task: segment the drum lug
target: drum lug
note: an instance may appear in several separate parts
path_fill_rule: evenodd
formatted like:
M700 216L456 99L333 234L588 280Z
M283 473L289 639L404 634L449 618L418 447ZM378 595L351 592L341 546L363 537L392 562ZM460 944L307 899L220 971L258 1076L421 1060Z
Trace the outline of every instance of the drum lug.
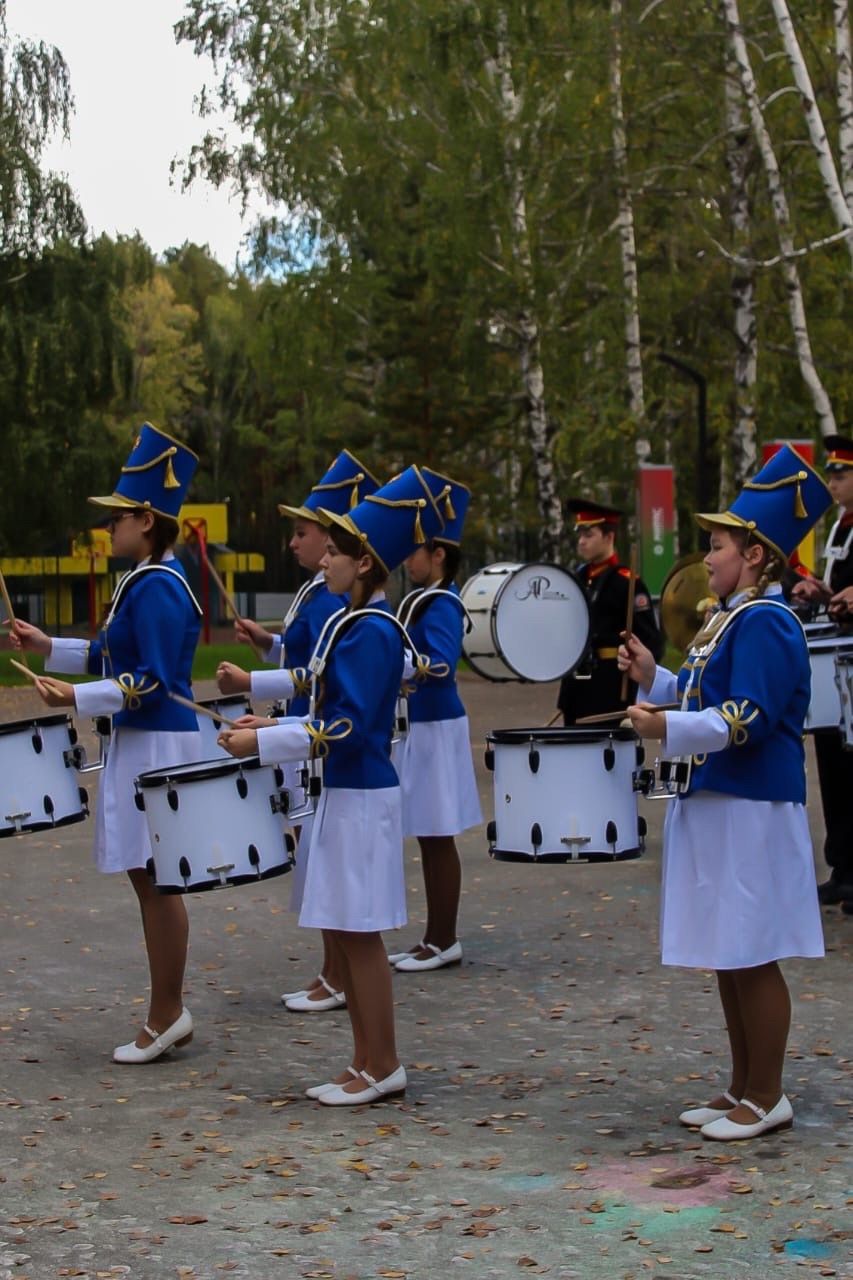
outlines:
M655 774L653 769L638 769L633 776L633 787L634 791L647 796L655 786Z
M89 815L88 793L86 788L82 787L78 787L78 796L84 811L85 815Z
M139 811L144 812L145 808L145 797L141 790L137 789L135 793L134 800L136 806Z
M46 815L52 818L55 810L54 804L50 795L44 795L43 800L43 807Z
M309 780L308 793L311 798L318 798L322 793L322 779L316 775L312 775Z
M615 823L612 820L607 823L605 831L605 836L606 842L612 846L613 852L617 851L614 849L618 839L618 829Z
M256 869L260 879L260 855L258 849L253 843L248 846L248 858L250 865Z
M63 759L66 766L75 769L77 772L81 770L86 761L86 756L85 749L81 746L75 745L63 752Z
M531 843L534 849L534 858L542 842L542 832L540 824L534 823L531 827Z
M236 778L235 783L238 794L241 799L247 799L249 788L248 781L242 773Z
M291 793L287 790L280 790L278 796L269 796L272 813L280 813L286 816L289 811L291 803Z
M540 754L538 750L531 745L529 752L528 761L530 772L534 774L538 773L540 762Z
M281 789L284 784L284 772L280 765L276 765L274 768L274 780L277 787Z
M184 881L185 887L188 880L192 873L191 866L188 860L185 856L182 856L179 861L178 866L179 873Z
M43 747L43 742L40 734L37 729L31 736L31 743L35 754L41 754Z
M647 832L647 821L643 815L638 815L638 830L639 844L641 851L645 851L645 843Z
M494 750L490 747L485 749L484 758L485 768L490 771L494 771Z
M611 772L615 766L616 757L614 749L612 745L608 745L604 750L603 755L603 761L606 772Z
M296 841L291 832L285 832L285 846L286 850L292 859L296 849Z
M645 763L645 748L641 742L638 742L636 746L636 764L639 769Z
M152 856L146 860L145 869L151 880L156 886L156 865Z
M488 820L486 827L486 833L489 844L493 846L497 840L496 820Z
M177 812L179 805L179 798L178 791L174 788L170 786L167 790L167 799L169 807L173 812Z

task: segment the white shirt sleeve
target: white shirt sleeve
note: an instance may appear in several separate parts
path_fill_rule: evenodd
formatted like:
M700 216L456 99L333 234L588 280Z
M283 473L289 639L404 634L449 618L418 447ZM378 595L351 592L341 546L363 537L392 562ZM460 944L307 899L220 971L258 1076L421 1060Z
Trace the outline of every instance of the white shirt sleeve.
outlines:
M651 702L657 704L663 704L677 701L677 676L664 667L657 666L654 679L651 686L647 689L642 687L638 687L637 702Z
M257 729L258 754L262 764L266 765L287 761L299 761L308 759L310 755L310 737L303 721L287 720L270 727Z
M281 634L273 636L272 644L265 654L265 660L277 666L281 666L281 654L283 646L283 640Z
M724 749L729 744L729 727L717 709L712 707L702 711L694 712L669 711L665 713L666 725L665 747L667 755L676 756L711 753Z
M45 671L51 671L69 674L87 674L90 644L88 640L73 638L52 638L50 654L45 658L44 667Z
M81 715L92 716L115 714L123 709L124 697L118 683L112 679L104 679L75 686L74 693L76 709Z
M404 650L404 665L402 679L403 682L409 681L413 679L416 669L414 662L414 657L411 650L407 646Z
M250 687L252 695L260 699L290 699L294 692L294 682L289 670L276 668L267 670L255 670L250 673Z

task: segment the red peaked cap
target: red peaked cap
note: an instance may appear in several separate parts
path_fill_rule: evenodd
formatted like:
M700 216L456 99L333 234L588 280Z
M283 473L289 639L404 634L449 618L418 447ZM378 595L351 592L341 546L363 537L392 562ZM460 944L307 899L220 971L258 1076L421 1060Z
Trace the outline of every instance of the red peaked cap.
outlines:
M603 525L606 531L616 530L623 513L617 509L585 499L570 499L567 504L567 511L574 514L576 528L588 527L598 525Z

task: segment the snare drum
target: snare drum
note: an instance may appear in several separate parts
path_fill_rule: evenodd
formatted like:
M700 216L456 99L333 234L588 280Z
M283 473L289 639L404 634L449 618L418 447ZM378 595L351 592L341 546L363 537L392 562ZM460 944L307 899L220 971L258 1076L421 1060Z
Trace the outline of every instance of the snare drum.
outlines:
M243 716L252 714L252 708L246 696L239 694L221 695L216 698L200 700L198 704L216 715L221 715L232 722ZM201 738L201 760L208 760L224 758L232 758L218 744L218 737L223 727L221 720L213 720L204 715L199 715L197 719Z
M642 745L632 729L602 730L570 727L558 728L492 730L487 736L486 764L493 772L495 818L487 827L490 854L498 860L555 862L624 860L640 856L646 821L638 814L637 775L644 758Z
M805 732L833 728L840 729L842 721L842 709L839 688L836 678L836 662L853 654L853 636L841 634L838 629L823 626L819 628L806 627L811 671L811 699L804 726Z
M841 709L841 730L843 746L849 750L853 750L853 654L839 654L836 659L836 677Z
M471 619L473 629L463 638L463 654L474 671L491 680L549 681L558 679L572 671L582 659L587 648L590 626L588 602L583 588L571 573L553 564L497 563L486 567L467 581L459 595Z
M75 769L84 763L85 755L77 743L77 733L70 716L58 714L41 718L0 725L0 837L42 830L82 821L88 814L88 799L86 791L78 785Z
M160 891L170 893L191 893L255 882L283 874L291 870L293 841L284 828L290 797L283 788L284 776L281 768L261 765L257 757L240 760L217 760L184 765L144 773L136 779L136 802L145 812L153 852L146 867Z

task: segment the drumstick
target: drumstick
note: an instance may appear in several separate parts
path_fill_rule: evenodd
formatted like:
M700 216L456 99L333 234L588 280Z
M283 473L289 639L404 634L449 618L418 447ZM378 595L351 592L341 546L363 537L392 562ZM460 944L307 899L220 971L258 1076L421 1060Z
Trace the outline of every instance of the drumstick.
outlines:
M203 552L210 575L223 601L227 605L236 621L242 623L244 619L237 609L236 605L215 568L209 559L205 547ZM255 654L260 661L265 661L263 654L255 642L249 636L249 644Z
M551 727L555 724L559 717L563 714L559 707L554 714L545 725L546 728Z
M8 622L11 630L16 619L15 615L2 570L0 570L0 596L1 596L8 615ZM21 654L23 661L23 668L29 673L26 655L22 649ZM22 664L15 664L19 666Z
M221 714L213 711L204 706L171 691L168 695L170 699L187 708L192 710L201 715L205 716L230 728L239 728L236 722Z
M626 640L632 633L636 581L638 574L638 547L635 542L631 547L630 566L630 572L628 588L628 598L626 614ZM622 675L620 694L620 699L625 702L628 697L629 677L627 668Z
M30 668L17 661L13 657L10 661L11 665L18 670L34 683L39 679L38 674L34 673Z
M583 725L599 723L604 723L611 720L625 718L625 709L620 709L605 713L587 716L578 719L573 723L576 725ZM672 703L668 704L661 704L654 707L654 711L663 711L676 710L680 709L680 703Z

